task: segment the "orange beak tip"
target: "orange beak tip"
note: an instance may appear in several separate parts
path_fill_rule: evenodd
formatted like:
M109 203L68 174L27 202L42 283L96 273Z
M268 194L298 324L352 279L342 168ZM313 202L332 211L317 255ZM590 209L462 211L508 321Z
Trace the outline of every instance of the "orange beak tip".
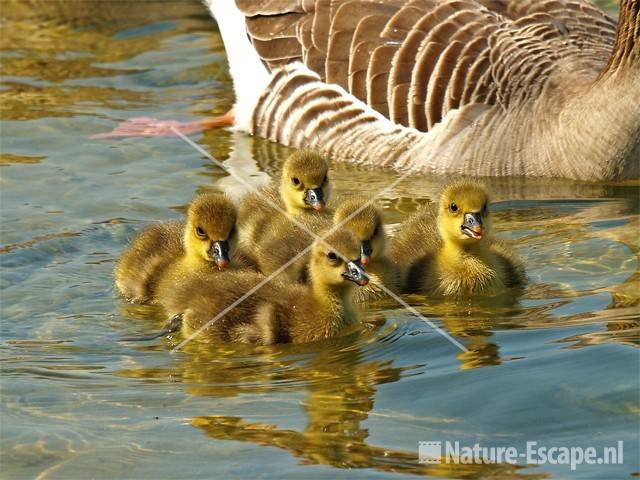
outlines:
M366 266L369 265L370 261L370 257L364 256L363 257L362 255L361 260L362 265Z

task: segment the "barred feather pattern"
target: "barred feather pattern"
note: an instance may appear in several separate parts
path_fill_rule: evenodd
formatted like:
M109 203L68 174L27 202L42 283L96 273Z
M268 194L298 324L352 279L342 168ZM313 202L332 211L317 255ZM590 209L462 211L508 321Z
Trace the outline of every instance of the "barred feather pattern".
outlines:
M594 82L627 83L626 91L640 95L640 87L623 74L614 82L614 70L625 63L638 62L638 0L622 0L622 8L632 12L623 32L616 37L616 21L585 0L319 0L236 0L236 5L246 15L247 31L258 54L272 71L271 82L254 111L250 132L293 147L316 147L341 160L397 168L415 168L425 172L494 175L557 176L589 180L637 176L640 147L630 134L640 133L640 107L624 106L630 119L610 140L577 149L574 136L597 132L597 126L611 121L613 112L596 112L595 124L579 127L566 124L581 121L579 102L598 110L617 89L592 99L584 96ZM582 165L585 152L593 158L593 165ZM627 38L611 56L621 37ZM548 142L554 135L562 137L557 142ZM567 155L561 148L575 148ZM517 124L518 135L511 135Z
M382 2L371 0L237 0L237 5L247 17L247 30L258 53L272 69L301 60L324 81L341 86L354 96L397 123L427 131L443 119L447 112L470 103L500 104L506 107L513 101L521 101L537 96L564 61L574 63L574 67L597 73L604 67L614 45L616 22L588 3L580 0L389 0Z

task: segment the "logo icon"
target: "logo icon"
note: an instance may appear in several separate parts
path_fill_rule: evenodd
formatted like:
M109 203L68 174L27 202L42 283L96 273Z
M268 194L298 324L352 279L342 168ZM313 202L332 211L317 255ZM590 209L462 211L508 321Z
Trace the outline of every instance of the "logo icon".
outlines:
M440 464L442 455L442 441L419 441L419 464Z

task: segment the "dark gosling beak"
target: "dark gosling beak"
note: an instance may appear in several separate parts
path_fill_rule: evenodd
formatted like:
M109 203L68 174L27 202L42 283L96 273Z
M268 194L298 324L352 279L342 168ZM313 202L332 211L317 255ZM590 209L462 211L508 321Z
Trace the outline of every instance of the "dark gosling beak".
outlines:
M305 203L310 206L317 211L321 211L325 206L324 195L321 187L314 189L310 189L306 191L305 198Z
M482 217L480 213L465 213L464 218L464 223L461 228L464 234L471 238L477 239L481 239L483 236L483 232Z
M366 286L369 282L369 278L366 273L359 260L347 262L347 271L342 274L344 278L355 283L360 286Z
M230 262L229 257L229 247L227 241L215 241L212 245L209 254L220 270L222 270L227 267L228 267Z
M361 251L360 260L362 264L362 265L366 266L370 263L371 259L372 251L372 246L370 241L366 240L361 243Z

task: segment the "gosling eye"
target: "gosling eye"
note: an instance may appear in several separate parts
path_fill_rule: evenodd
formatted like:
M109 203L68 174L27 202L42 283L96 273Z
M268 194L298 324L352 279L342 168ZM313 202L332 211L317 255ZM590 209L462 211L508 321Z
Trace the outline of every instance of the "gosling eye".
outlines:
M206 233L205 232L201 227L197 226L195 228L195 232L197 236L197 237L202 239L206 237Z
M291 180L293 184L297 186L300 185L300 180L296 177L292 177Z
M488 211L488 206L486 203L483 207L482 211L483 213L487 213Z
M326 174L323 180L322 179L321 185L325 185L327 183L328 179L327 175Z
M376 226L376 227L373 232L373 235L371 236L377 236L379 232L379 226Z
M335 252L331 251L327 254L327 257L331 263L337 263L339 259L338 255Z
M449 209L450 207L451 212L456 213L458 211L458 207L455 202L453 203L451 203Z

